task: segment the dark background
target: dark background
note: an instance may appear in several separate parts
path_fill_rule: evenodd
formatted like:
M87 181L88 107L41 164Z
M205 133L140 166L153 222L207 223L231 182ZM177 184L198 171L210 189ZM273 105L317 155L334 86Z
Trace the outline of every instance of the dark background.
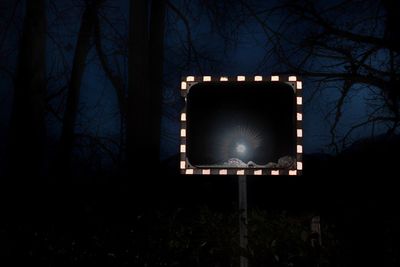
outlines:
M169 266L236 266L239 254L246 254L254 266L399 266L399 219L397 173L399 146L399 68L400 36L398 24L399 2L394 0L333 0L319 1L197 0L155 1L59 0L0 1L0 259L5 266L37 263L42 266L100 265ZM248 177L249 216L249 249L240 252L237 237L237 177L179 176L179 118L184 102L179 93L180 78L189 75L234 76L235 75L297 74L304 79L304 175L300 177ZM321 216L322 246L312 247L310 221L315 214Z

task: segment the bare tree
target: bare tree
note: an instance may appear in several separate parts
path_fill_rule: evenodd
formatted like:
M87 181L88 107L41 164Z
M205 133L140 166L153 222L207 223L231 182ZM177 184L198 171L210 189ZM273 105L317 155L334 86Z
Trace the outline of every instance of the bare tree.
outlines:
M95 27L95 33L94 35L96 50L101 66L106 76L110 81L114 90L116 96L117 96L119 115L120 128L119 143L118 160L118 164L122 164L124 154L125 134L125 124L127 112L126 84L121 73L115 70L112 66L109 60L108 56L104 50L103 45L102 27L100 18L97 16ZM123 42L125 40L119 40Z
M352 1L348 0L328 2L320 1L306 1L288 0L276 5L257 9L245 1L241 1L248 13L257 21L267 38L266 48L267 52L266 58L273 58L282 72L298 73L314 83L315 90L312 95L316 95L324 88L337 88L339 95L330 113L333 118L330 129L331 135L331 144L338 152L348 145L356 130L371 124L385 124L388 135L394 133L399 125L399 95L398 91L399 77L399 40L394 18L400 11L398 1ZM344 108L352 93L361 89L370 91L371 101L371 108L363 121L350 127L343 133L337 130L343 116Z
M128 164L132 164L137 159L141 159L145 157L149 139L148 136L149 123L148 116L150 110L149 101L150 92L148 89L148 20L148 0L136 0L130 2L129 27L128 70L128 86L127 131L127 157Z
M45 137L45 125L44 121L45 111L46 79L46 0L39 0L37 1L26 1L26 11L20 43L16 72L10 130L9 151L9 174L21 178L26 177L22 174L29 172L33 178L41 175L43 170L44 145Z
M203 74L205 62L215 63L202 51L197 50L191 31L191 22L180 9L185 10L185 6L177 6L169 1L132 1L130 7L129 36L127 44L128 55L124 55L128 58L128 83L123 76L116 64L111 65L111 61L116 54L112 51L106 51L103 41L113 44L126 42L124 35L118 32L105 14L99 16L95 28L95 39L97 54L99 58L101 67L113 86L118 100L121 124L121 149L125 149L127 165L132 166L132 162L139 162L144 159L141 164L148 162L155 164L159 161L161 128L163 94L166 83L163 69L165 42L164 37L167 26L166 17L166 7L184 26L184 31L178 33L184 35L182 44L185 55L184 61L194 61L198 73ZM186 68L173 68L172 72L177 78L184 71L188 71L189 64L184 64ZM102 35L108 26L117 39L110 40L110 36ZM212 17L216 17L223 11L219 9ZM126 126L126 148L124 134ZM195 5L201 6L201 1ZM180 61L174 58L170 61Z
M80 90L83 77L86 65L86 60L91 47L94 34L94 30L97 18L98 10L103 1L101 0L88 0L86 2L85 9L83 13L74 55L71 74L68 86L67 101L63 119L61 136L59 144L58 152L54 166L54 171L66 176L70 175L72 160L72 156L75 140L75 126L78 113Z
M150 160L142 158L150 157L153 161L156 165L159 160L161 111L163 68L165 1L152 1L149 11L149 2L145 0L131 1L130 10L129 33L128 83L127 132L127 156L128 164L135 162L145 165L144 164ZM150 18L146 15L150 13Z
M150 112L150 142L151 146L150 151L152 160L155 162L159 162L160 150L161 120L162 109L163 83L164 46L165 18L166 0L160 0L156 1L152 0L151 11L149 35L149 65L152 71L149 71L150 93L150 105L151 109Z

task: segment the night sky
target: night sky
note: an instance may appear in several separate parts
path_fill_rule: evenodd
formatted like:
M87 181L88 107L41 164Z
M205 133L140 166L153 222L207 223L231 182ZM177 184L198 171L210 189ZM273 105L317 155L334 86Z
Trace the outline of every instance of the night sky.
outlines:
M167 10L165 38L164 91L161 145L161 158L166 159L178 152L179 127L178 118L182 103L178 90L180 77L187 75L262 75L269 75L283 70L276 58L264 58L271 44L257 21L250 17L244 22L231 23L228 16L225 21L209 20L202 5L198 6L195 2L187 4L177 1L176 6L182 5L183 9L192 11L187 16L191 31L191 36L198 53L204 54L200 64L195 63L194 56L189 61L185 59L188 49L185 43L187 29L181 18L171 10ZM119 129L117 116L116 97L109 80L105 76L93 49L91 49L83 79L80 100L80 113L77 124L77 132L88 133L107 138L117 136ZM48 51L47 60L48 74L53 76L49 79L49 94L57 92L66 82L69 76L63 68L71 66L79 23L78 17L82 14L82 4L78 1L59 1L50 3L48 11L49 30L47 44ZM16 49L18 40L17 30L21 28L23 12L23 1L16 4L12 1L5 1L2 10L2 66L8 71L2 71L0 82L1 86L0 97L1 102L0 147L4 154L7 138L12 99L12 79L7 73L14 70L17 53ZM332 116L328 115L339 96L335 84L326 87L315 96L314 91L316 84L306 77L304 81L305 108L304 113L304 149L306 153L332 151L328 145L330 141L329 127ZM126 61L121 42L127 39L128 1L113 1L110 7L102 9L102 14L107 20L103 22L105 34L109 34L109 38L104 41L115 67L126 78ZM369 106L364 100L373 96L366 90L354 90L353 95L347 99L342 123L338 127L340 132L366 116ZM55 117L50 114L46 117L49 123L48 130L50 137L56 140L60 130L60 125ZM61 111L62 98L54 98L50 103L52 107ZM219 29L213 23L220 23L225 31L223 39L219 34ZM355 136L368 136L370 131L358 131ZM270 24L273 26L279 22L278 18L271 16ZM268 3L255 5L261 9L268 7ZM14 18L8 28L7 18ZM118 41L117 48L112 44L113 40ZM232 9L232 17L238 12Z

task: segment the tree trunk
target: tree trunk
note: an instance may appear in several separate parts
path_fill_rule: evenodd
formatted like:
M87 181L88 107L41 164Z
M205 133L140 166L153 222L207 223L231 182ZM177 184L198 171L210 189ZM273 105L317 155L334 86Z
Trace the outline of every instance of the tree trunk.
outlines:
M147 148L150 140L148 131L149 127L149 91L147 82L148 78L148 0L133 0L130 2L129 35L128 68L128 86L127 121L127 168L128 174L132 174L134 170L138 170L143 167L146 163Z
M149 4L148 0L136 0L131 2L130 11L129 53L128 66L129 71L128 90L127 137L127 157L128 171L133 169L138 170L145 168L156 168L159 162L161 117L162 111L162 95L164 40L165 18L165 0L151 1L150 17L150 21L147 15Z
M390 48L391 46L396 53L400 52L400 31L398 27L398 16L400 9L400 4L398 0L382 0L383 5L385 9L385 16L386 16L385 20L385 24L384 37L386 41L390 43Z
M17 66L10 129L8 174L27 181L29 179L23 175L29 172L29 178L35 178L43 175L43 170L45 131L45 105L46 83L46 17L45 0L38 0L34 1L26 1L26 12L20 44Z
M387 43L389 43L391 48L390 51L390 82L388 87L383 89L386 91L387 103L391 112L393 113L395 120L393 123L393 126L386 132L390 135L394 134L400 122L400 108L399 110L400 92L399 88L400 82L398 73L398 69L400 65L400 61L398 55L400 51L400 31L398 27L398 19L397 19L400 9L400 5L399 1L395 0L383 0L382 2L386 13L384 37Z
M79 104L80 89L82 80L86 66L86 60L92 44L92 39L99 5L101 1L97 0L96 1L92 1L87 4L81 19L81 23L78 35L78 39L76 45L68 91L66 107L63 119L62 131L55 166L54 174L58 174L64 176L71 176L72 154L74 145L75 135L74 131L75 127Z
M150 134L151 141L150 142L151 159L153 163L159 163L160 149L161 121L162 112L163 80L164 33L165 25L165 0L158 0L156 1L152 1L150 23L149 55L149 66L151 66L149 83L150 81L150 105L151 109L150 113L151 117Z

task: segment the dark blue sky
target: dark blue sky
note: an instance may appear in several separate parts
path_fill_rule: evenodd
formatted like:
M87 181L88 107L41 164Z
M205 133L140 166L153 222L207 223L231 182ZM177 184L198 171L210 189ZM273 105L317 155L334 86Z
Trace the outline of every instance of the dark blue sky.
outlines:
M189 22L194 46L199 54L210 60L203 60L202 70L208 75L269 75L281 70L278 66L279 62L272 58L266 61L264 56L271 44L256 19L249 17L243 25L234 29L233 41L223 40L208 19L206 14L195 4L185 7L182 1L172 1L182 9ZM187 30L181 18L169 9L167 11L165 43L164 114L162 124L161 157L164 159L177 153L179 140L179 113L184 104L179 94L179 79L185 75L201 75L200 70L193 60L187 62L186 46ZM118 138L119 130L117 99L110 83L106 77L92 48L89 56L81 90L80 103L80 115L78 119L77 132L88 133L99 137ZM49 37L47 41L48 55L49 90L51 94L67 83L69 72L64 69L70 69L72 61L82 10L82 1L55 1L48 7ZM315 83L308 79L304 79L304 149L306 153L331 151L326 147L330 140L329 128L332 117L326 117L339 96L337 88L327 87L311 99L311 95L315 88ZM109 38L103 42L107 53L112 54L119 49L111 44L117 38L122 42L127 39L128 1L119 0L111 2L102 13L111 24L103 20L104 34ZM22 3L18 6L14 21L7 33L3 32L5 25L12 12L13 2L8 1L1 22L1 36L6 36L5 41L0 48L2 59L0 65L13 71L15 66L17 41L22 20ZM3 152L6 141L12 95L12 82L5 72L0 72L0 148ZM346 112L338 129L343 129L365 117L369 107L364 100L370 96L367 90L354 90L352 97L348 99L344 108ZM126 58L120 50L120 54L110 58L114 68L119 70L120 74L126 78ZM56 140L60 130L60 124L54 116L48 115L49 125L48 132ZM236 26L235 22L225 21L227 32ZM59 98L50 102L54 109L58 107L63 99ZM268 23L273 27L278 23L278 19L272 18ZM370 133L362 128L358 134L366 136ZM274 1L269 1L271 7ZM263 6L269 6L264 2Z

